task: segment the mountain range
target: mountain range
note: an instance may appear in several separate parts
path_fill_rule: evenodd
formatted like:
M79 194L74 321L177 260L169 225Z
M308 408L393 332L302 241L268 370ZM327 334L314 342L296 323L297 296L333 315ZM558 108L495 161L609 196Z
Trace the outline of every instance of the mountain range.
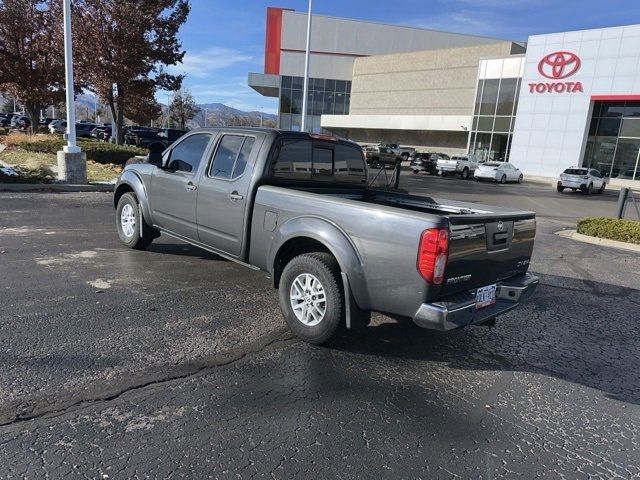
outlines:
M200 111L188 124L190 128L194 128L206 126L260 126L262 116L262 125L268 127L272 127L276 125L277 121L277 115L255 111L245 111L231 107L221 103L206 103L197 105ZM86 108L92 111L95 107L95 97L91 95L81 94L76 97L76 102ZM161 103L163 110L166 110L166 105ZM105 106L102 106L102 110L107 110ZM205 113L207 118L205 123Z

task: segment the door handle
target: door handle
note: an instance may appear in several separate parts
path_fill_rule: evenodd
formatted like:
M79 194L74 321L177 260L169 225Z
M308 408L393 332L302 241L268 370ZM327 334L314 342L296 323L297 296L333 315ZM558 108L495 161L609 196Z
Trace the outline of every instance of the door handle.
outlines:
M185 186L186 190L191 191L193 191L197 189L197 186L190 181Z
M230 200L235 202L236 201L241 200L245 197L237 192L238 191L233 191L233 192L229 194L229 196Z

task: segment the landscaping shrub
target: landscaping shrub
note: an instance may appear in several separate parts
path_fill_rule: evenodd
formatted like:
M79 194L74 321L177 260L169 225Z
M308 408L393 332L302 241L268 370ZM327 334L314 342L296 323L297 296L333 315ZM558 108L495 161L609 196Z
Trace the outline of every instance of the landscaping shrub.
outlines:
M136 147L126 146L121 146L109 143L82 139L78 139L78 145L87 156L87 160L92 160L98 163L124 165L129 158L139 155L146 155L148 151ZM31 136L23 134L13 133L2 139L2 143L10 147L21 148L28 151L33 152L56 154L56 152L60 151L66 143L61 136L53 135L35 135Z
M26 183L32 184L41 183L50 183L54 180L52 172L45 168L38 168L36 169L19 166L17 167L11 167L11 169L0 169L0 184L5 183L25 184Z
M629 243L640 244L640 221L613 218L593 217L587 217L579 221L577 225L577 232L581 234L602 238L620 241Z

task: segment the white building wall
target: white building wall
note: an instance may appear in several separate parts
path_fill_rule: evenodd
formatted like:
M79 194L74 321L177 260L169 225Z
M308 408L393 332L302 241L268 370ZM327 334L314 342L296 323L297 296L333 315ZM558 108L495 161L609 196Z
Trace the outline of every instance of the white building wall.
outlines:
M567 167L581 164L586 143L592 106L591 97L607 95L640 95L640 25L533 36L529 37L522 85L520 93L510 160L526 174L547 177L555 177ZM543 57L556 51L567 51L576 54L581 59L581 67L574 75L562 80L552 80L542 77L538 71L538 64ZM583 91L570 93L531 93L529 84L561 82L581 82Z

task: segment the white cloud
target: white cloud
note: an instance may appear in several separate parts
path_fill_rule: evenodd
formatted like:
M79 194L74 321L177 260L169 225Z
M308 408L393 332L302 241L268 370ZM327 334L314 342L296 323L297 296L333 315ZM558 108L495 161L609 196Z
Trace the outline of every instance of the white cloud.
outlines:
M217 46L213 46L205 50L197 52L193 51L187 51L181 64L168 67L168 71L173 74L185 74L192 77L200 79L205 79L217 73L221 70L225 69L240 63L248 63L255 64L259 62L256 57L250 54L232 49Z

